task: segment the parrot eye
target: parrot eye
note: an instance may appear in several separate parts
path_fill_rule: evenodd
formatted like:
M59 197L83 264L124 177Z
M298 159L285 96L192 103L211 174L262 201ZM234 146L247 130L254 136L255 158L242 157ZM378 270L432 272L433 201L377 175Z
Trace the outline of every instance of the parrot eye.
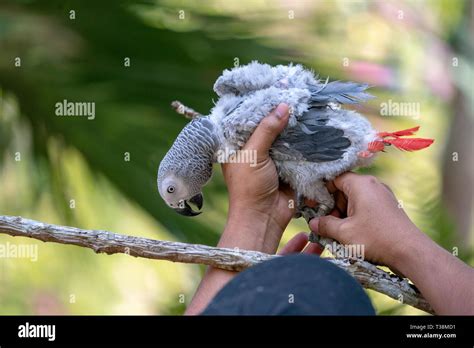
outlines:
M173 193L175 191L175 187L174 186L170 186L167 188L167 192L169 193Z

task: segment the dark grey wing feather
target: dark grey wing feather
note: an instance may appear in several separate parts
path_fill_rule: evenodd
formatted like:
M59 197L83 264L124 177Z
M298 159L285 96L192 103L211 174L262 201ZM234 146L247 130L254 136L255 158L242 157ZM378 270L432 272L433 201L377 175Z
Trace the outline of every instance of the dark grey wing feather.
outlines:
M367 100L374 97L364 91L369 87L367 84L362 84L353 82L349 82L333 81L335 82L326 83L316 86L310 86L309 89L311 92L311 105L318 106L326 105L331 102L342 104L356 104Z
M350 140L344 136L344 131L327 125L328 118L328 114L325 110L311 109L298 119L298 123L295 127L288 129L277 138L272 147L271 151L273 159L282 160L300 160L314 162L324 162L333 161L341 158L346 150L351 144Z

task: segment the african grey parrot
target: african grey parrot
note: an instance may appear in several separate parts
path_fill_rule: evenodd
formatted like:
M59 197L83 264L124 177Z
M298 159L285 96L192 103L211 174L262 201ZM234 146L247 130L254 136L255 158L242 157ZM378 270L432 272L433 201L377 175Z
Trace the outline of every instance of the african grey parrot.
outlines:
M340 104L355 104L373 97L366 93L367 85L350 82L331 82L318 80L311 72L300 65L274 66L253 62L247 65L224 71L213 87L219 98L210 114L193 119L181 132L159 166L157 182L160 195L171 208L184 215L191 216L199 214L190 207L189 202L201 209L203 202L201 190L211 177L213 164L219 160L217 154L233 154L244 145L261 120L280 103L287 103L290 109L290 118L287 126L274 142L270 150L270 155L276 166L280 179L288 184L295 190L297 199L296 210L308 220L314 217L325 215L333 209L335 203L324 182L356 167L369 165L375 154L389 145L408 151L425 148L432 143L432 139L402 138L416 132L419 127L391 133L375 131L367 119L353 111L342 109ZM305 197L319 203L315 210L304 205ZM225 162L228 158L220 159Z

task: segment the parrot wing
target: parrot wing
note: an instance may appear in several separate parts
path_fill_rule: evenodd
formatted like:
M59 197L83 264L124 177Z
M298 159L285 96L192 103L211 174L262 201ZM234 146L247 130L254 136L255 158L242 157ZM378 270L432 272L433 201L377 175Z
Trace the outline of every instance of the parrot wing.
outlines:
M372 98L374 97L364 91L369 87L369 85L352 82L346 82L336 81L330 82L326 81L324 84L316 86L313 85L308 87L311 93L310 102L312 106L323 106L329 103L348 104L357 104Z
M271 153L273 158L279 160L300 160L314 162L324 162L333 161L342 158L345 151L351 144L350 140L344 136L344 131L340 129L327 125L329 114L324 110L310 109L299 118L296 126L288 129L278 137L272 146Z

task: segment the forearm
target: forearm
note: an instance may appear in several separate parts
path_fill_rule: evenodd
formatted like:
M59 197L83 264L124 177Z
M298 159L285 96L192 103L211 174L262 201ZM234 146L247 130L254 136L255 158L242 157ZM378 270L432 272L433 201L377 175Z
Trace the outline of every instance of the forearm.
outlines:
M394 266L398 269L414 283L433 308L437 314L474 314L474 269L467 265L432 241L429 237L418 231L418 232L411 242L406 246L402 256Z
M274 223L273 219L267 215L256 212L235 213L231 211L227 224L219 242L217 247L228 248L237 248L245 250L253 250L268 253L275 253L277 249L283 230ZM237 273L212 267L209 267L185 313L188 315L195 315L200 313L205 309L212 299Z
M188 306L184 314L187 315L197 315L201 313L207 306L212 298L218 293L220 289L236 275L236 272L233 272L219 269L209 266L193 298L191 302Z

